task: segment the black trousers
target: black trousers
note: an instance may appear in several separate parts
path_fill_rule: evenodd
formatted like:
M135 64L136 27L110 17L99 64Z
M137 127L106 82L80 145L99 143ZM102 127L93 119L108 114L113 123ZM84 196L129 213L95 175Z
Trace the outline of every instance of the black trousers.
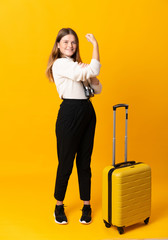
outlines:
M91 179L91 170L90 165L93 146L95 129L96 121L96 117L94 109L90 100L64 99L60 106L56 123L57 150L58 158L58 164L56 181L55 186L55 191L54 196L56 200L63 201L65 196L69 178L71 174L75 157L76 155L76 162L78 177L80 196L81 200L90 201Z

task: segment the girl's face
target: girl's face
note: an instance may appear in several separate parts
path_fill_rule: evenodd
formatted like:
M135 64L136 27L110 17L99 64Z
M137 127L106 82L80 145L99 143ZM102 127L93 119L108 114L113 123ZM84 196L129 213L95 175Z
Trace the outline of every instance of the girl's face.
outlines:
M65 37L62 37L59 43L56 43L59 45L57 45L60 50L60 52L61 52L63 56L71 57L76 51L77 47L77 43L74 35L70 34L67 35L63 36Z

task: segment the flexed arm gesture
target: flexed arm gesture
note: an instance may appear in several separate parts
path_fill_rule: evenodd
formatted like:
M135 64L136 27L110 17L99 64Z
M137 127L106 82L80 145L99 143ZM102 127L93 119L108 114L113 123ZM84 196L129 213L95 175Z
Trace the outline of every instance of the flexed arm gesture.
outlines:
M93 34L86 34L86 36L84 37L86 37L88 41L92 43L93 47L92 59L96 59L96 60L100 61L99 50L99 48L98 43Z
M84 37L86 37L88 41L92 43L93 47L92 59L96 59L96 60L100 61L99 50L98 43L93 34L86 34L86 36ZM95 77L91 77L89 81L92 86L95 86L100 84L99 80ZM82 68L88 67L87 66L88 64L83 63L79 63L79 66L80 64ZM100 91L101 93L101 88ZM86 82L85 84L87 84Z

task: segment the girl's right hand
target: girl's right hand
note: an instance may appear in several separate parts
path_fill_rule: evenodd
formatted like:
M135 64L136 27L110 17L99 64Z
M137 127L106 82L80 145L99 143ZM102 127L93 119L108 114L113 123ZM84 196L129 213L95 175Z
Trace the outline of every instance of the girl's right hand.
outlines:
M82 68L89 66L87 65L89 64L81 63L82 62L78 63L81 67Z
M97 40L95 38L93 34L86 34L86 36L85 36L89 42L90 42L94 45L95 44L97 44Z

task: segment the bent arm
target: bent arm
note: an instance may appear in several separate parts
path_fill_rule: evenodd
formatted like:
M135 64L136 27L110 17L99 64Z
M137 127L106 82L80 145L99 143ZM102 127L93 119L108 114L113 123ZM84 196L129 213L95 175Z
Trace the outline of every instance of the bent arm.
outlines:
M57 76L56 75L68 78L75 81L86 81L86 79L88 79L92 77L95 77L99 75L101 65L99 61L95 59L92 59L90 63L86 67L82 68L78 62L73 62L73 61L66 58L60 58L55 61L52 68L53 72L53 76Z
M92 43L93 46L92 59L96 59L96 60L100 61L99 50L99 48L98 43L93 34L86 34L86 37L88 41Z

